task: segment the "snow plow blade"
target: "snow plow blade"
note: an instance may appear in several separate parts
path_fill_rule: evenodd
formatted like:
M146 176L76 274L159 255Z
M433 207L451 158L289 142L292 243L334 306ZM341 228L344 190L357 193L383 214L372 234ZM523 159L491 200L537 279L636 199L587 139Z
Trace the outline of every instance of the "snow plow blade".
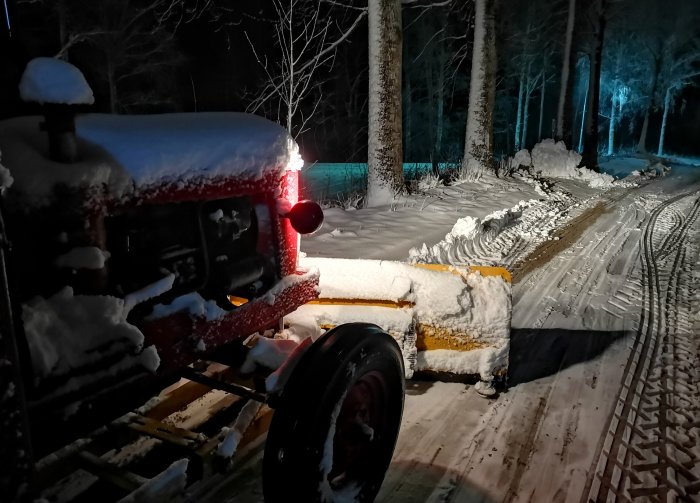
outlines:
M362 321L377 324L392 335L402 348L407 378L417 371L443 372L461 375L478 375L481 380L489 382L507 371L511 313L511 275L506 269L498 267L472 266L453 266L438 264L409 264L391 261L321 258L302 258L300 265L305 268L318 268L320 273L320 295L318 299L303 306L285 318L287 323L298 326L316 326L326 329L348 322Z

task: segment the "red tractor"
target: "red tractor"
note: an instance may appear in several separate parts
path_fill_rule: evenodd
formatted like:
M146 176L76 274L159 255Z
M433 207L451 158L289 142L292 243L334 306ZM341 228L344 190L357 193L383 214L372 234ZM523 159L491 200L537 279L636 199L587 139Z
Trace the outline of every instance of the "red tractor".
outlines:
M313 342L301 343L277 372L274 389L264 383L271 370L242 371L252 333L270 337L284 327L284 316L317 296L318 273L298 269L299 233L313 232L324 219L318 204L299 200L299 159L294 142L282 128L259 117L233 113L178 114L147 116L77 115L68 105L47 106L45 117L23 117L0 122L0 184L3 188L0 227L0 437L0 492L4 498L66 500L66 482L78 469L90 474L92 483L73 484L70 499L84 501L149 500L184 491L191 500L204 497L207 477L230 469L231 449L246 432L240 426L247 403L263 403L247 421L264 423L264 410L273 409L265 446L263 482L265 501L373 501L389 466L401 420L404 391L402 354L395 340L375 325L356 323L335 327ZM187 428L168 423L167 417L191 403L176 393L161 392L174 383L173 389L217 390L243 398L228 401L198 425ZM136 434L157 439L164 465L152 451L127 461L114 459L135 442ZM135 408L157 394L150 407Z

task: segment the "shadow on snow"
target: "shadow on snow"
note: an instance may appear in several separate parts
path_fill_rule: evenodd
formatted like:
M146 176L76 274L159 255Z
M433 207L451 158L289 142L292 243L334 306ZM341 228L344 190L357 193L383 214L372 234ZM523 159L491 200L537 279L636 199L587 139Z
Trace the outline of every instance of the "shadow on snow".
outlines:
M582 362L591 360L603 353L612 344L622 338L633 335L633 331L606 331L551 329L520 329L512 328L509 356L508 385L512 386L555 374L561 370Z

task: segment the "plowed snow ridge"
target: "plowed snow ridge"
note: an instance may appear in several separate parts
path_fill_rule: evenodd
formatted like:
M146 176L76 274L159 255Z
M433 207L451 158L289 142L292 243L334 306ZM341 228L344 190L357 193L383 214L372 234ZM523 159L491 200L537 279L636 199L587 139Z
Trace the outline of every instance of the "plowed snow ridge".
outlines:
M511 266L526 256L538 244L550 238L556 228L560 226L571 218L571 209L582 205L566 192L557 192L549 195L547 199L522 201L514 207L489 214L483 220L470 216L461 218L443 240L431 246L425 245L409 250L409 261L414 262L441 263L459 265L488 265Z

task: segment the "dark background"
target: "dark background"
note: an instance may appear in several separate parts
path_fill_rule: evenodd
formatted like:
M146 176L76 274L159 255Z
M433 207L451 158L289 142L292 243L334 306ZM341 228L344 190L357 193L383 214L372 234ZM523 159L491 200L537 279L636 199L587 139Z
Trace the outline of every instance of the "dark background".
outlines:
M276 14L271 1L235 1L218 7L186 21L166 23L162 33L169 33L168 41L144 65L148 71L121 79L118 87L123 101L114 106L110 102L104 75L104 55L101 48L87 40L73 45L67 53L67 59L83 71L95 94L96 102L91 109L96 112L147 113L182 111L244 111L265 83L265 72L256 60L246 33L259 54L272 61L279 53L274 32ZM404 161L457 161L461 159L468 98L473 6L469 0L454 0L449 7L403 8L403 73ZM366 160L367 128L367 18L337 49L332 63L319 68L314 77L316 84L300 107L308 113L315 107L315 112L304 131L295 131L306 161L346 162ZM496 157L512 153L518 91L516 62L523 40L527 37L523 21L528 15L548 17L544 26L551 54L551 69L545 89L543 137L550 137L559 87L559 77L567 1L550 2L502 1L497 12L498 77L494 132ZM6 0L11 22L11 37L3 21L0 37L0 118L39 113L38 107L20 101L16 87L26 63L35 56L54 56L61 48L56 0ZM666 135L666 152L700 156L700 89L687 85L675 100ZM127 3L136 10L149 4L149 0L62 0L72 14L72 26L87 31L102 11ZM627 111L618 128L618 144L622 152L632 150L638 138L643 113L636 109ZM335 29L329 36L331 40L348 27L358 11L322 3L322 18L332 17ZM540 89L539 85L531 96L529 129L523 146L530 148L538 141ZM655 150L661 121L661 109L653 110L649 133L649 149ZM575 45L580 58L584 55L588 36L585 24L577 30ZM276 106L272 105L255 112L283 122ZM606 145L608 119L603 115L600 121L600 149ZM640 40L636 40L625 51L642 51ZM533 4L540 4L545 14L530 14ZM445 111L442 120L437 116L438 101L442 102ZM575 76L580 93L583 75L580 71ZM348 5L364 7L362 0L348 1ZM148 53L150 41L144 39L141 50ZM606 115L605 98L601 95L601 113ZM664 7L671 16L676 1ZM622 2L626 8L635 9L635 2ZM608 31L613 34L616 25L611 21ZM315 7L316 1L301 2ZM128 58L124 67L135 64Z

